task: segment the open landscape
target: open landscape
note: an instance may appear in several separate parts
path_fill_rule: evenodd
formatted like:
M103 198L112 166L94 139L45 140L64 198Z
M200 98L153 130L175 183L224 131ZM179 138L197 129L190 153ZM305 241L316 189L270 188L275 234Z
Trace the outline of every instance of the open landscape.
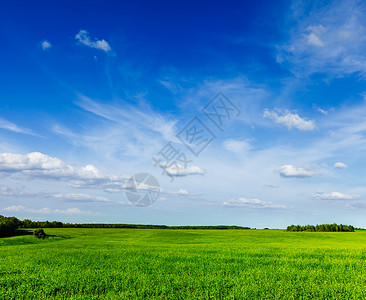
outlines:
M346 232L286 232L282 230L203 230L157 229L57 228L46 228L45 232L49 235L46 239L38 239L30 234L0 239L0 299L163 299L366 299L366 231Z
M228 299L232 300L293 299L366 299L366 0L239 0L133 0L0 0L0 300L37 299Z

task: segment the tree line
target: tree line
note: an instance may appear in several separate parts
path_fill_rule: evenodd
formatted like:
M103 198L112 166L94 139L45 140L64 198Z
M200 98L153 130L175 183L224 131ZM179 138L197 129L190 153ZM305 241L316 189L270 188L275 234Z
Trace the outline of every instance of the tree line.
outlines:
M176 226L140 224L118 224L96 223L63 223L59 221L33 221L29 219L20 220L15 217L7 217L0 215L0 237L6 237L11 236L15 234L17 229L36 228L118 228L141 229L215 229L222 230L235 229L240 230L247 229L251 229L250 227L234 226L221 225L213 226Z
M221 225L211 226L173 226L161 225L139 224L119 224L97 223L64 223L57 221L51 221L53 222L45 221L34 221L27 219L19 222L19 227L22 228L119 228L142 229L251 229L250 227L234 226Z
M19 221L17 218L13 217L7 217L0 215L0 237L6 237L14 235L19 225Z
M302 226L300 225L291 225L287 227L286 231L293 232L300 232L304 231L313 232L354 232L355 228L351 225L335 224L327 224L309 225Z
M230 229L243 230L256 229L251 227L237 226L217 225L215 226L173 226L161 225L139 224L118 224L96 223L64 223L57 221L33 221L29 219L20 220L15 217L7 217L0 215L0 237L6 237L14 235L18 228L118 228L141 229L211 229L226 230ZM335 224L329 224L307 225L303 226L299 225L289 225L285 231L292 232L300 232L304 231L313 232L354 232L355 228L351 225Z

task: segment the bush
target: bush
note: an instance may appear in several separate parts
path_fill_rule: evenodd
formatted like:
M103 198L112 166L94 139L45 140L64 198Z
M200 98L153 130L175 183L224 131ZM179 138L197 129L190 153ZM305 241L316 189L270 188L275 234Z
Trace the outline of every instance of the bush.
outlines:
M40 238L45 239L46 235L46 234L42 228L35 230L33 234L38 238Z

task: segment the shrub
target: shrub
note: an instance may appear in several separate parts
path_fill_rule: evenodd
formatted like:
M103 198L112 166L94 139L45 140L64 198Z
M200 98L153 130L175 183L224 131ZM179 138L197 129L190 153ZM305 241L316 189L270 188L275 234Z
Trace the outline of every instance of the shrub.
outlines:
M45 239L46 235L43 229L41 228L36 230L35 230L33 234L38 238L40 238Z

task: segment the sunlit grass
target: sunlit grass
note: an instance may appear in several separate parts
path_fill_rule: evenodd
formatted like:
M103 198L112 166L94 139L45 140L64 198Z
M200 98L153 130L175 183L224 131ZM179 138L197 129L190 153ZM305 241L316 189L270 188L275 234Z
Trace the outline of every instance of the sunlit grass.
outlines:
M98 299L105 298L128 299L154 298L165 299L314 299L366 299L366 232L340 233L285 232L278 230L154 230L122 229L45 229L46 233L56 236L41 240L28 235L0 239L0 299L52 298L67 299Z

